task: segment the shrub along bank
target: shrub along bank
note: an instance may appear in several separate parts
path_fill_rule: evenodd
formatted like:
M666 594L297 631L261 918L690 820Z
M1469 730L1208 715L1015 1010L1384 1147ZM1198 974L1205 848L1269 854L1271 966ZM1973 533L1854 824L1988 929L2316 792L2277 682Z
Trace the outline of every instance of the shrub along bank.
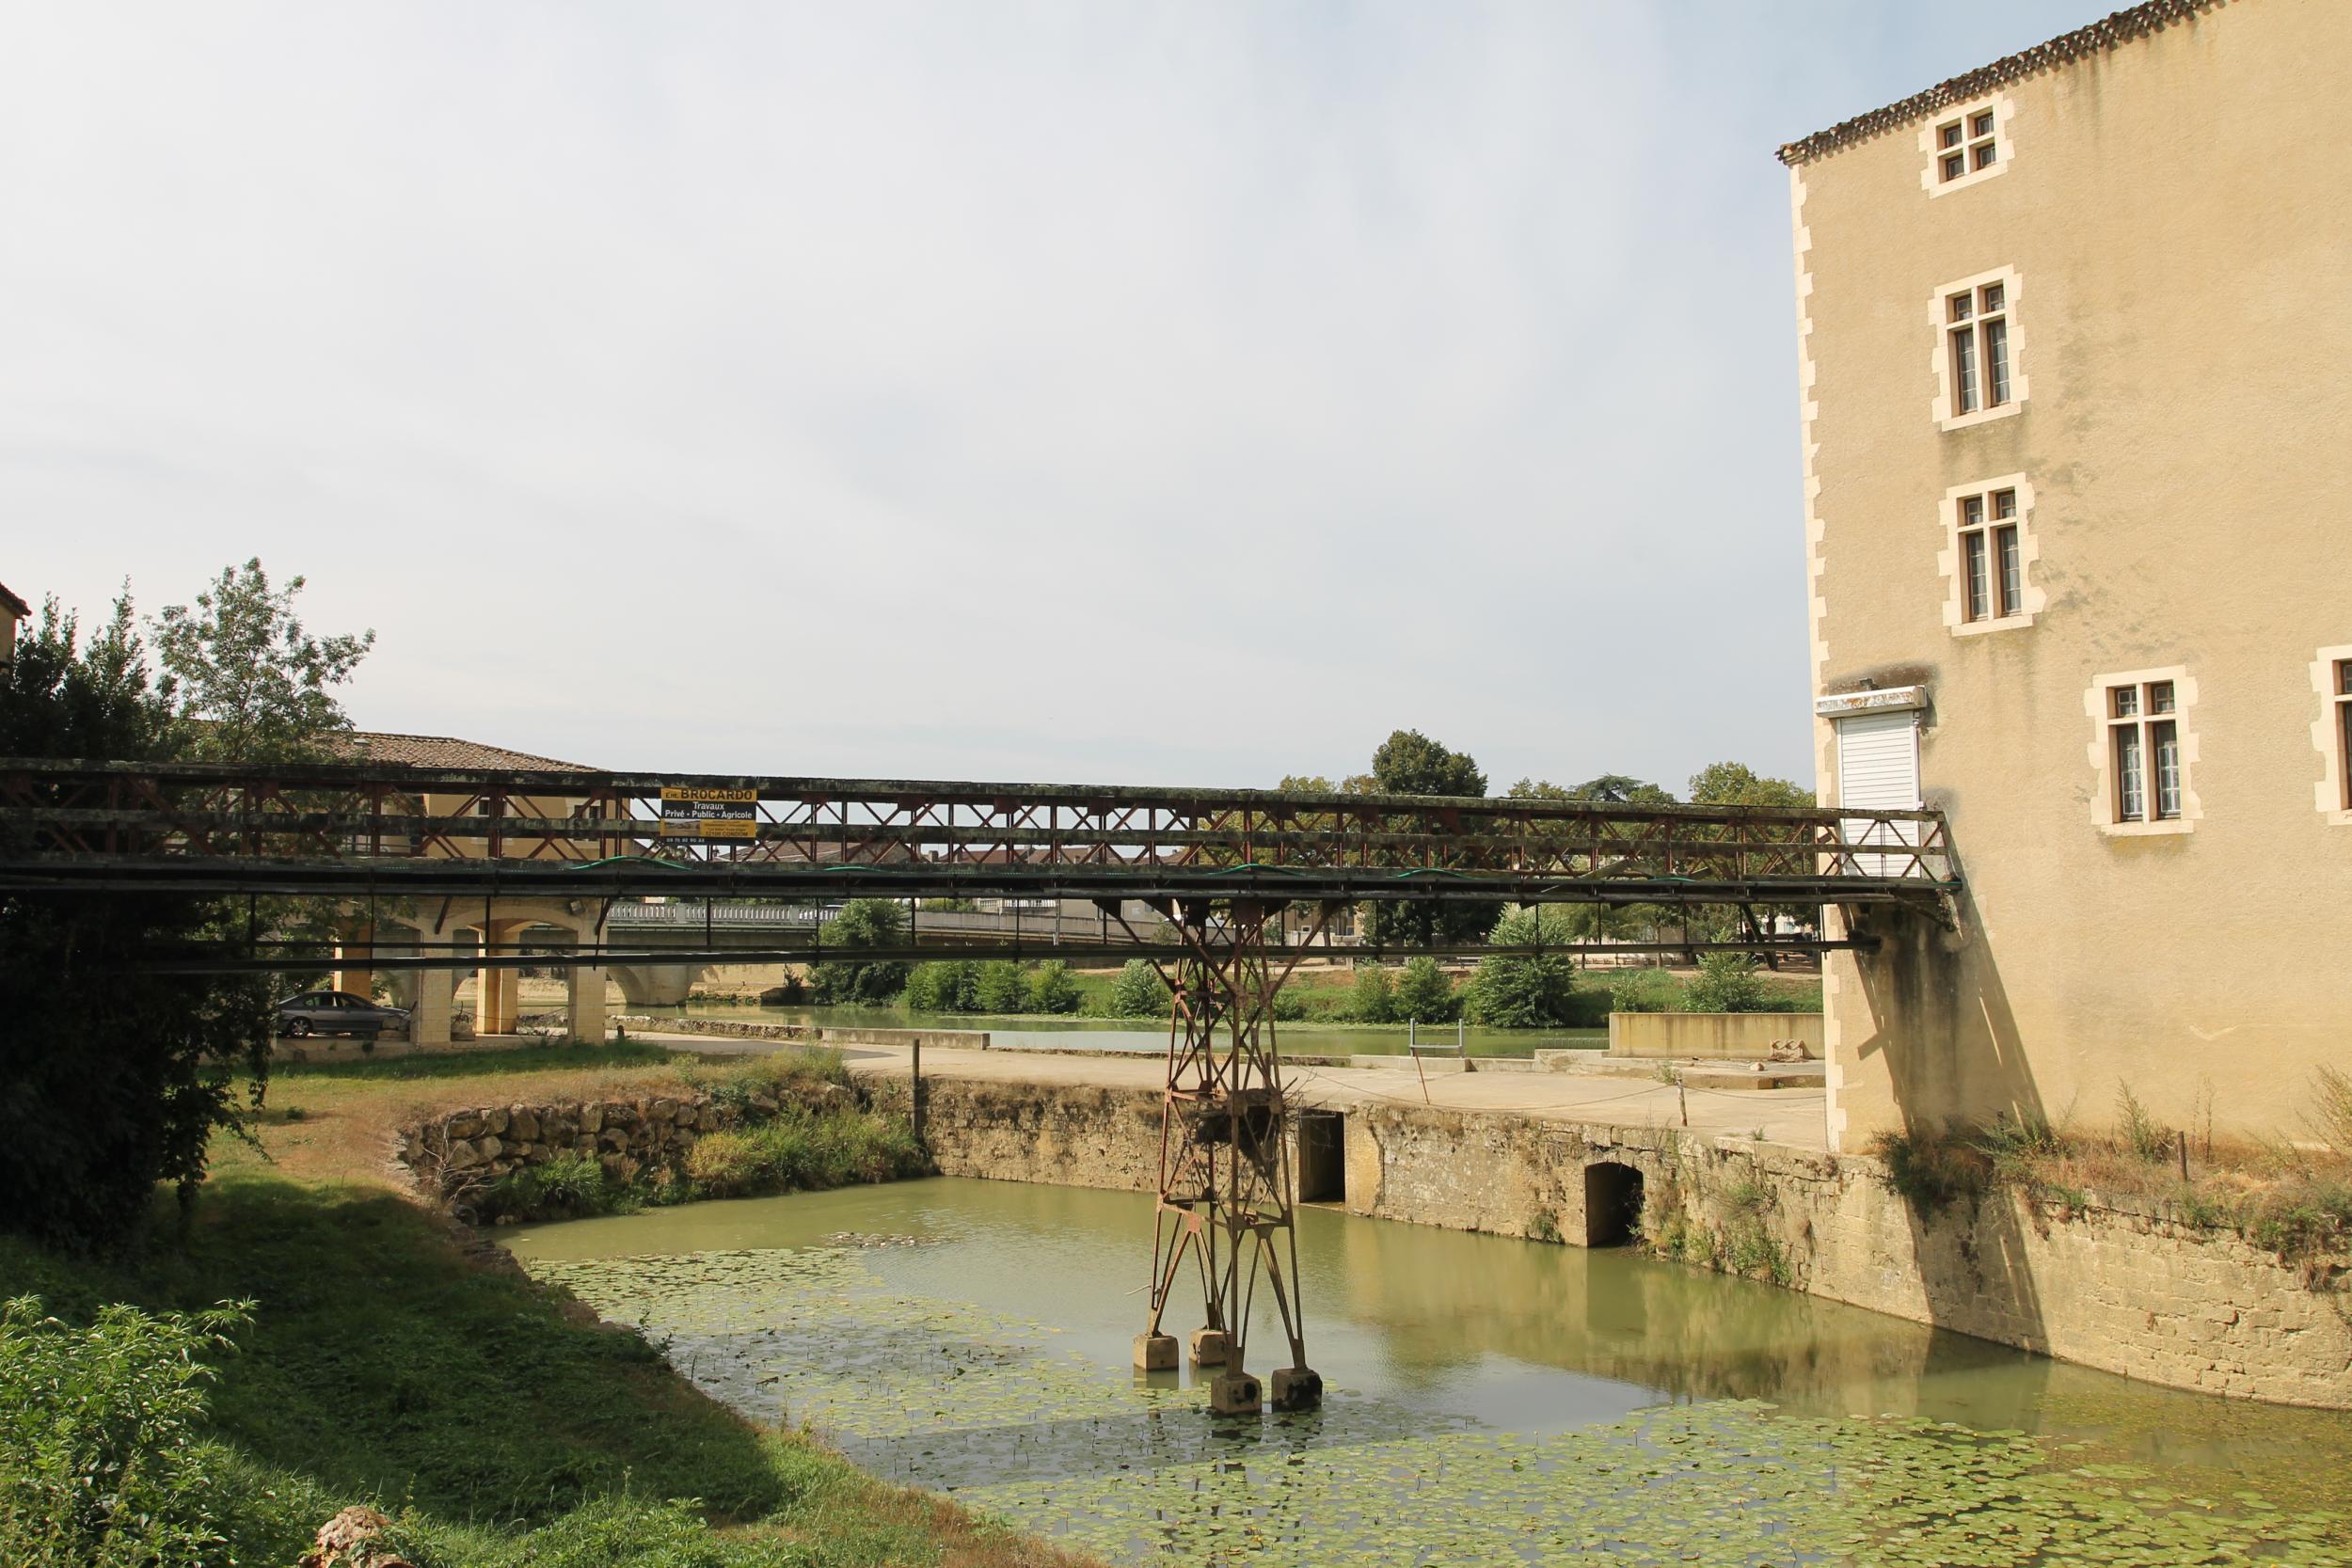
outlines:
M611 1331L510 1269L485 1268L438 1220L394 1196L239 1173L215 1184L186 1227L127 1261L75 1260L0 1240L0 1276L27 1299L0 1323L0 1561L30 1568L97 1563L172 1567L292 1563L322 1523L351 1503L373 1503L396 1521L391 1544L416 1567L857 1568L906 1562L971 1565L1072 1562L1043 1546L986 1529L933 1499L880 1484L805 1438L753 1429L693 1390L637 1335Z
M691 1388L640 1336L615 1331L397 1192L384 1151L394 1129L429 1111L469 1103L769 1091L735 1072L638 1047L575 1047L282 1069L254 1127L258 1144L216 1144L217 1176L185 1219L160 1203L136 1251L109 1259L74 1256L0 1237L0 1296L26 1299L0 1319L0 1562L35 1568L77 1564L285 1568L340 1509L364 1502L393 1517L390 1544L420 1568L872 1568L899 1563L961 1568L1077 1568L1080 1560L980 1524L941 1499L881 1484L809 1439L754 1428Z

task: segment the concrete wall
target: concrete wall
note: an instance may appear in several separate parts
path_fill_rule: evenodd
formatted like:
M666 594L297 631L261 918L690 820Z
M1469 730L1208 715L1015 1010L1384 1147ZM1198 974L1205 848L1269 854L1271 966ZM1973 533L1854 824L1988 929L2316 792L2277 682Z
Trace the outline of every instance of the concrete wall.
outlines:
M1613 1054L1649 1057L1755 1060L1771 1059L1774 1044L1793 1040L1802 1043L1808 1057L1821 1055L1823 1015L1816 1013L1611 1013L1609 1020L1609 1052Z
M1947 812L1969 895L1958 934L1896 926L1877 958L1832 955L1825 970L1832 1148L1859 1151L1873 1133L2009 1115L2108 1122L2123 1081L2164 1121L2293 1136L2314 1068L2352 1066L2352 991L2333 956L2352 942L2352 827L2321 720L2320 651L2352 645L2352 601L2340 562L2352 470L2352 250L2345 241L2340 150L2352 142L2352 7L2317 0L2233 0L2001 88L2004 172L1931 197L1923 138L1947 110L1801 163L1793 172L1813 666L1817 693L1926 686L1920 768L1926 802ZM2160 831L2114 832L2093 689L2107 674L2177 669L2187 766L2185 817ZM1931 315L1942 286L2009 267L2017 413L1947 431L1933 416L1940 345ZM1960 488L2011 482L2028 495L2027 615L1988 630L1959 624L1947 499ZM1816 730L1821 798L1836 800L1835 732Z
M1586 1127L1497 1114L1386 1105L1345 1114L1345 1207L1364 1215L1456 1229L1581 1243L1611 1216L1587 1212L1588 1168L1615 1165L1640 1172L1645 1200L1642 1223L1653 1243L1687 1260L2159 1384L2292 1403L2352 1407L2352 1327L2324 1269L2317 1283L2234 1236L2196 1230L2161 1208L2098 1202L2070 1211L2006 1192L1923 1217L1893 1191L1879 1162L1729 1139L1697 1140L1667 1128ZM944 1174L1136 1191L1153 1191L1159 1175L1160 1096L1157 1092L931 1079L925 1082L927 1140ZM903 1083L871 1084L877 1104L903 1103Z

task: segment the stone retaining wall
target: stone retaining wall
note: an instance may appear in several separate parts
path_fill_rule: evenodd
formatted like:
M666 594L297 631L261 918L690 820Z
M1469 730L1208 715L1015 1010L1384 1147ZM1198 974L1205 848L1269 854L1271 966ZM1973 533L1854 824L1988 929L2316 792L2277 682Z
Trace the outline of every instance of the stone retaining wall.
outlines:
M612 1179L627 1181L651 1170L673 1174L701 1134L735 1125L735 1114L701 1096L479 1107L441 1114L402 1134L399 1156L427 1194L448 1201L518 1169L575 1155L595 1156Z
M2166 1207L2099 1199L2070 1209L2006 1188L1924 1216L1896 1193L1879 1161L1657 1128L1567 1124L1513 1115L1385 1105L1345 1112L1345 1207L1373 1217L1576 1243L1608 1239L1615 1187L1606 1166L1638 1171L1645 1201L1641 1224L1654 1245L1698 1263L2154 1383L2280 1402L2352 1408L2352 1295L2333 1290L2342 1262L2305 1274L2233 1234L2188 1227ZM926 1140L942 1173L1149 1192L1158 1181L1160 1092L926 1078ZM877 1100L905 1105L906 1085L868 1081Z

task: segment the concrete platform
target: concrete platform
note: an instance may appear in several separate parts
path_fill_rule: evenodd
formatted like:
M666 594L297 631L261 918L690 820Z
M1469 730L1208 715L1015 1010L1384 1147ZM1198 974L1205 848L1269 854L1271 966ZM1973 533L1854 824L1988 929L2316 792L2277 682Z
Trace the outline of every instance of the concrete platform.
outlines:
M1825 1085L1824 1064L1817 1060L1795 1062L1730 1062L1718 1059L1676 1059L1627 1056L1574 1051L1538 1051L1534 1056L1545 1070L1580 1076L1648 1081L1668 1088L1675 1085L1718 1091L1747 1091L1788 1088L1821 1089Z

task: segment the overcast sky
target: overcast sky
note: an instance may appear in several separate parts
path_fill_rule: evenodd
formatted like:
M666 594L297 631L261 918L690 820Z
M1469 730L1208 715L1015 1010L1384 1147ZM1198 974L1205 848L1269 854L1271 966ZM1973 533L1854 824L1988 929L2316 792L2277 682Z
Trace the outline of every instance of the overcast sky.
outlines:
M1389 730L1414 726L1476 756L1494 783L1627 771L1670 784L1724 756L1810 781L1788 193L1774 146L2082 23L2099 8L1981 4L1965 12L1871 4L845 5L175 4L146 9L81 1L0 9L0 582L97 611L127 575L143 610L183 600L232 559L308 575L313 625L379 633L348 702L362 727L460 735L609 768L1240 785L1358 770Z

